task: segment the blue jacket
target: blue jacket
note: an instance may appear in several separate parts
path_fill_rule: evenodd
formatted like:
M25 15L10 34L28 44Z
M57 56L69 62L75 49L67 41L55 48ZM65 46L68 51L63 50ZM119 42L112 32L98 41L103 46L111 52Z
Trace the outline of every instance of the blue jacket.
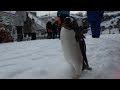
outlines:
M87 13L88 21L91 22L96 21L97 22L101 22L104 12L105 11L87 11Z
M64 15L69 15L70 17L70 11L58 11L57 14L57 16Z

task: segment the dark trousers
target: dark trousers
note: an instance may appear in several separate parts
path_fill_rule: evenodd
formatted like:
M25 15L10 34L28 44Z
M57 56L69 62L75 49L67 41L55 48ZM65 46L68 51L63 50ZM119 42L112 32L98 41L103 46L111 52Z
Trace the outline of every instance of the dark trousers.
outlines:
M61 26L59 26L58 29L58 38L60 38L61 28Z
M2 43L2 38L0 38L0 43Z
M23 39L23 30L22 32L23 27L21 26L16 26L17 30L17 41L22 41Z
M31 33L24 33L24 37L26 37L28 34L28 37L31 37Z
M119 30L119 35L120 33L120 28Z
M32 33L31 37L32 35L32 39L30 40L36 40L36 33Z
M52 39L52 35L53 33L52 32L48 32L48 36L47 37L48 39Z
M53 39L57 38L57 32L53 32Z
M100 32L101 28L100 27L100 23L98 22L91 22L91 27L92 37L95 38L95 37L99 38L100 36Z

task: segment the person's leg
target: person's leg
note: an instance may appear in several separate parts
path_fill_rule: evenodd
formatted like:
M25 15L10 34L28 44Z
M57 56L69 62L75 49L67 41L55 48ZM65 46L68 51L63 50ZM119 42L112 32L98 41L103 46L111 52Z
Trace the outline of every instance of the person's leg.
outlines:
M61 30L59 30L59 38L60 40L60 36Z
M28 37L32 37L32 33L28 33Z
M26 37L26 33L24 33L24 37Z
M36 40L36 33L32 33L32 39L30 40Z
M47 38L48 40L50 35L48 29L47 30Z
M36 33L34 33L34 40L36 40Z
M55 33L54 31L52 37L53 35L53 39L55 39Z
M32 40L32 34L34 33L29 33L29 36Z
M16 26L17 32L17 41L20 41L20 30L19 26Z
M96 26L95 22L91 22L91 27L92 37L95 38L96 36L96 29L95 31L96 27Z
M53 39L53 32L51 32L51 39Z
M57 30L55 33L55 38L57 38Z
M50 39L50 32L48 32L48 34L47 38Z
M100 33L101 29L100 24L101 23L97 22L95 24L95 37L98 38L100 37Z
M20 37L20 41L23 41L23 34L21 34Z
M17 41L19 41L19 40L18 37L19 39L18 34L18 26L16 26L17 34Z
M17 26L17 35L18 41L22 41L23 40L22 27L23 26Z
M23 30L22 32L23 28L22 26L19 27L20 31L20 41L24 40L23 39Z
M31 33L31 40L34 40L34 33Z
M54 33L50 32L50 39L52 39L52 34Z
M2 38L0 38L0 43L2 43Z

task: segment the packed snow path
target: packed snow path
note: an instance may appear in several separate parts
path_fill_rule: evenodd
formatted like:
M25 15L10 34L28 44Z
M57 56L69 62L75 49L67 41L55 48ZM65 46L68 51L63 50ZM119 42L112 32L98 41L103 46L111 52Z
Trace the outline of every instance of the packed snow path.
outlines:
M52 39L50 40L40 40L30 41L16 42L12 43L0 44L0 78L3 79L71 79L72 75L74 75L74 71L73 73L70 66L64 59L63 52L62 52L60 40L56 39ZM90 66L94 69L91 71L83 71L81 77L81 79L120 79L120 35L118 34L112 34L110 35L100 35L102 36L98 39L91 38L91 36L86 36L87 51L87 55Z

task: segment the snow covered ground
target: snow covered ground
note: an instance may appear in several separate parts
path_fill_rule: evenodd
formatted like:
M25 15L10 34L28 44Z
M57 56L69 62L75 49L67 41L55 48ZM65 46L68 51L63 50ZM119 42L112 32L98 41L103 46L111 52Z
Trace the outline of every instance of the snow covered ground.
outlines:
M74 73L71 69L70 65L65 61L61 47L61 45L60 40L56 39L52 39L50 40L40 40L30 41L16 42L12 43L0 44L0 78L3 79L71 79L71 78L74 74ZM92 38L90 35L86 36L87 51L87 55L90 66L94 69L91 71L83 71L81 77L81 79L120 79L120 34L104 34L98 39Z

